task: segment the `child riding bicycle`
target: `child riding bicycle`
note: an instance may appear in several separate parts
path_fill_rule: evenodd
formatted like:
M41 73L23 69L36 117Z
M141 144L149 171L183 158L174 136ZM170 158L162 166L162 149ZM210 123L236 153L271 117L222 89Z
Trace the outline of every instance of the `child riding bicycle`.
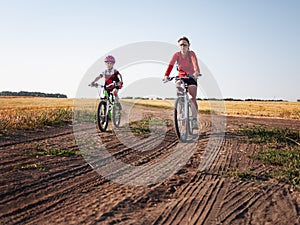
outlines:
M180 47L180 51L175 53L172 58L165 73L164 80L167 81L170 74L173 68L175 63L177 63L178 77L186 77L186 75L190 75L192 77L184 79L184 83L188 84L188 91L191 96L192 114L193 119L192 124L193 129L198 129L197 114L198 110L198 106L196 101L197 89L197 80L196 82L197 77L200 73L200 69L198 65L197 57L193 51L189 50L190 44L188 37L182 37L177 41ZM179 89L181 82L179 79L176 84Z
M97 76L93 82L91 82L90 86L94 86L97 81L101 78L104 77L105 79L105 86L106 86L115 82L116 85L112 85L108 87L105 88L114 95L116 104L120 106L119 107L121 110L121 105L119 100L118 93L119 89L121 89L123 85L122 75L119 72L119 71L113 68L115 63L115 59L113 56L109 55L105 57L104 61L107 68L106 70L99 74L99 76Z

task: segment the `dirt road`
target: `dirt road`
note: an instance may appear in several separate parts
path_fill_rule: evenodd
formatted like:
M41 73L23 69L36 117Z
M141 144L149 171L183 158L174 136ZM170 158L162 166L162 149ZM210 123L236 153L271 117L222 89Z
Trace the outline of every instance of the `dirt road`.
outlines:
M43 155L35 154L44 149L64 149L78 151L78 146L75 140L73 130L71 125L59 128L51 128L40 131L21 133L1 137L0 150L1 157L0 168L1 172L0 185L0 224L131 224L300 224L300 193L292 190L290 186L282 182L268 179L254 180L239 180L232 177L224 176L224 172L229 170L252 171L261 174L268 168L248 157L258 146L241 140L236 131L239 127L249 124L264 124L268 126L282 126L300 129L300 121L273 119L262 119L235 117L228 117L226 135L216 158L206 172L200 172L198 167L205 148L208 142L211 123L209 115L202 115L200 122L202 127L196 149L186 164L172 176L158 183L146 186L131 186L111 181L95 172L82 156L75 155L62 157L51 155ZM111 153L124 162L134 165L142 165L163 159L172 152L172 146L178 142L172 126L170 126L163 143L159 145L150 151L140 152L133 151L118 143L113 132L98 133L103 143L116 143L110 147Z

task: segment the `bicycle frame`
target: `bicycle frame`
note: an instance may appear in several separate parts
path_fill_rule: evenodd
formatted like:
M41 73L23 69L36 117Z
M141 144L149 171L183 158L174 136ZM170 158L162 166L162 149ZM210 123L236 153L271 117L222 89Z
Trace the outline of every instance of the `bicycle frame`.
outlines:
M113 94L106 89L108 87L114 85L115 87L115 81L114 83L104 86L106 85L100 85L97 83L92 86L96 87L98 89L98 93L100 97L100 103L99 101L96 117L97 115L97 122L98 128L102 131L106 131L108 124L108 119L112 119L114 126L119 128L121 116L120 111L120 107L115 105L115 99Z
M103 91L104 96L105 97L101 98L101 100L106 102L106 117L107 115L110 119L111 115L111 110L115 103L114 101L114 97L112 93L111 93L105 89L104 89L104 85L103 88L104 90Z
M177 82L179 79L181 82L180 86L177 87L177 92L178 98L182 98L184 102L184 111L186 116L188 112L189 101L190 103L188 93L188 87L181 78L175 78ZM184 92L181 95L179 88Z
M171 77L167 80L170 81L174 79L176 81L180 80L181 83L180 86L177 86L177 93L178 97L175 103L174 110L174 116L175 130L179 140L183 141L184 142L186 141L189 134L192 135L193 133L193 129L191 129L191 126L192 118L190 118L190 112L191 104L188 93L188 86L184 81L184 79L189 78L192 76L188 75L185 77ZM180 99L182 99L184 104L183 103L184 108L182 113L181 109L181 104ZM183 130L179 129L183 127Z

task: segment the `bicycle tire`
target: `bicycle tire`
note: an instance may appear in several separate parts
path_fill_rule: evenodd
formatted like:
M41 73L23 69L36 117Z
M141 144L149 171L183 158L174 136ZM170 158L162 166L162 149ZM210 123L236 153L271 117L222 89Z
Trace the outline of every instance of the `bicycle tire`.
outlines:
M107 106L105 101L100 101L99 106L98 104L97 115L97 124L99 129L103 132L105 132L107 128L108 124L108 117L106 112L107 110L106 111Z
M185 142L187 139L189 131L189 116L190 115L185 115L184 108L184 101L182 97L180 97L176 99L174 110L174 121L176 134L179 140L183 142ZM189 114L189 112L187 113Z
M119 126L120 128L121 116L121 109L119 105L118 104L114 104L112 112L112 119L114 126L118 128Z

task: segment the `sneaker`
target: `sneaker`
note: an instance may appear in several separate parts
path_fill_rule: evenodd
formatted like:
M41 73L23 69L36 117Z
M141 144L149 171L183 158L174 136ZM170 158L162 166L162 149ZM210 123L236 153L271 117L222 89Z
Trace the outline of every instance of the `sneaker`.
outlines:
M199 128L198 124L197 119L193 119L192 122L192 129L199 129Z

